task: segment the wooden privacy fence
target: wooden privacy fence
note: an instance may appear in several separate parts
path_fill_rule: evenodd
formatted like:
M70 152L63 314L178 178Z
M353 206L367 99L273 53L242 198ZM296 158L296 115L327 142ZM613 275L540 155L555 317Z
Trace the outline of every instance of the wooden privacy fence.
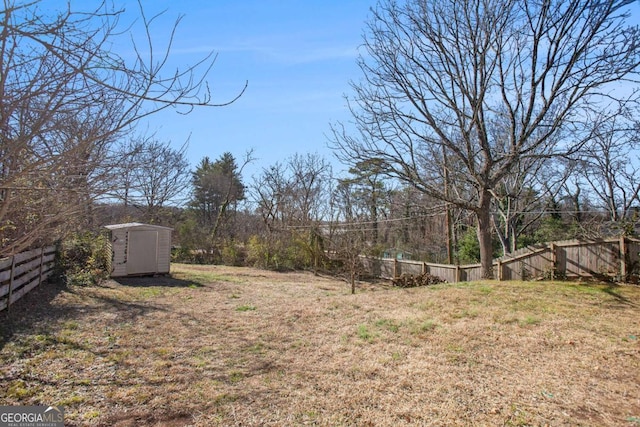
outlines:
M43 248L24 252L5 258L0 259L0 311L6 309L34 288L39 285L50 276L53 271L55 256L55 245Z
M636 281L640 270L640 239L622 238L595 240L574 240L557 242L524 248L510 255L493 260L493 277L498 280L521 280L567 278L609 278L622 281ZM406 274L416 275L425 273L440 277L448 282L472 281L482 279L481 264L459 265L438 264L416 261L362 257L362 262L365 272L375 277L390 279Z

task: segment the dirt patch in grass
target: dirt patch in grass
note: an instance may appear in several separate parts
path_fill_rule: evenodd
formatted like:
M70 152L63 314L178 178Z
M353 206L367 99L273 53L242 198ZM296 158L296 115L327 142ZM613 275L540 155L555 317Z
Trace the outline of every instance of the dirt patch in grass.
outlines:
M362 284L354 296L345 282L304 273L274 273L244 268L173 265L173 278L133 279L106 282L103 286L63 288L48 284L30 295L2 316L2 338L0 352L0 402L11 405L52 404L63 405L68 426L254 426L315 425L332 426L469 425L640 426L640 287L541 282L443 284L425 288L399 289L380 284Z

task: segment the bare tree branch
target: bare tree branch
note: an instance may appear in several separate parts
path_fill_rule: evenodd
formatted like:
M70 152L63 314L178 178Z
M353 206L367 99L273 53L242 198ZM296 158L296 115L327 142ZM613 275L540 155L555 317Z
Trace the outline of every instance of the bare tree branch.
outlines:
M179 18L171 30L168 47L160 52L155 48L152 27L158 16L146 17L141 1L138 2L140 21L146 36L143 46L130 39L135 55L134 61L127 61L113 49L113 44L132 29L119 24L124 12L105 2L91 12L76 12L68 8L51 17L44 13L38 0L26 3L2 0L0 11L0 256L48 242L78 227L91 226L92 201L113 192L113 173L123 158L116 143L130 133L141 119L170 107L183 108L186 113L197 107L216 107L229 105L245 92L246 83L231 100L213 102L207 79L217 56L212 52L194 65L171 71L167 70Z

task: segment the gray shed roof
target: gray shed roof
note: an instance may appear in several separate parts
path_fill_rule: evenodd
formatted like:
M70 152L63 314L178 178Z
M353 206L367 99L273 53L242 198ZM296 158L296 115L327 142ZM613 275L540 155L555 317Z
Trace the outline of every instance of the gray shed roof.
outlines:
M140 223L136 222L131 222L133 223L125 223L119 224L105 225L104 227L110 230L113 230L129 228L136 228L140 227L149 228L155 228L160 229L173 230L172 228L168 227L149 224Z

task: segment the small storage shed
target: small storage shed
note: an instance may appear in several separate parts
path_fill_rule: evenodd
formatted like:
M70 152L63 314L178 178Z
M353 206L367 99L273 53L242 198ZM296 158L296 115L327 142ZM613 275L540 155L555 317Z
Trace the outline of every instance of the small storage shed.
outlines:
M161 274L168 274L170 270L171 244L171 236L172 228L140 223L124 223L104 226L110 231L111 261L111 277L118 277Z
M413 255L411 252L402 250L397 248L388 248L390 249L386 249L383 253L383 258L388 259L407 260L411 260Z

